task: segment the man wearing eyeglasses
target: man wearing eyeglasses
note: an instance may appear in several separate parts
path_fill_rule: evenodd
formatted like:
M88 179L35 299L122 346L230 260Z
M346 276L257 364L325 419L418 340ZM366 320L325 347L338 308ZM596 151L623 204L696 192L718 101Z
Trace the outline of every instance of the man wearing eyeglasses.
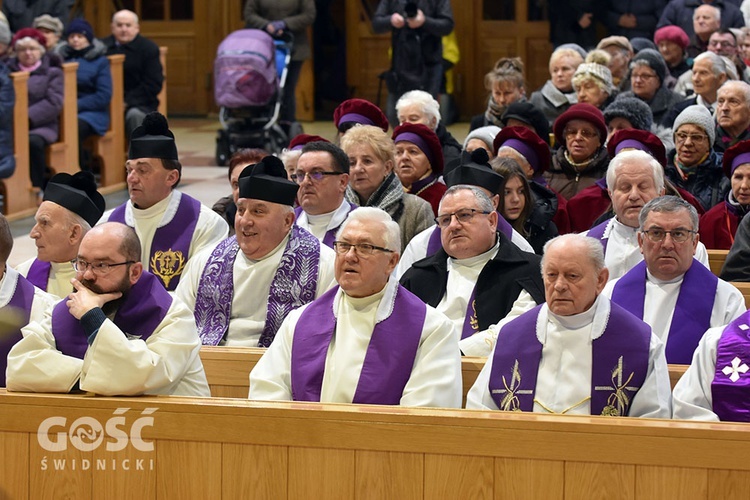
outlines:
M49 392L67 392L76 389L107 395L167 394L208 397L210 392L198 353L200 346L192 313L183 302L166 291L158 278L144 270L140 260L140 243L133 229L119 223L105 223L94 228L83 237L74 266L77 271L73 284L75 291L50 309L41 321L31 323L22 330L24 338L14 346L8 356L7 387L12 391Z
M448 189L441 202L436 222L441 232L442 247L433 255L414 263L401 279L402 284L429 305L448 316L461 333L461 339L467 339L497 323L509 313L514 303L524 291L538 304L544 301L543 285L539 271L540 256L519 250L498 228L498 214L486 193L476 186L456 185ZM462 347L465 354L469 353Z
M343 198L349 181L349 159L345 152L335 145L327 142L318 141L304 145L295 170L291 175L291 180L300 185L297 197L299 205L295 210L295 224L307 230L327 246L332 248L336 233L348 214L357 207Z
M699 241L698 228L698 215L696 209L686 201L673 196L663 196L652 200L645 205L639 215L638 241L644 260L620 278L609 282L602 293L649 324L654 332L666 345L667 362L673 364L689 364L700 339L709 328L728 324L746 310L743 296L737 288L720 279L693 258Z
M279 330L277 338L250 374L249 399L308 401L434 407L460 407L462 398L460 358L457 333L451 321L398 284L392 273L399 257L400 228L385 211L371 206L352 211L337 234L335 267L337 286L313 302L290 313Z
M204 345L268 347L272 342L281 323L290 311L312 301L334 285L333 250L323 244L309 232L294 224L293 204L298 191L298 185L288 179L283 163L277 157L267 156L258 163L244 168L239 178L239 195L235 220L236 234L202 251L189 262L176 293L194 312L199 335Z

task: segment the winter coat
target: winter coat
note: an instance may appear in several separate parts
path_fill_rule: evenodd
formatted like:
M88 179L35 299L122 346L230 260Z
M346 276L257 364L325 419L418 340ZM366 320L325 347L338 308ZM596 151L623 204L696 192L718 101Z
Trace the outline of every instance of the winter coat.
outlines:
M2 12L7 19L12 32L16 32L22 28L31 27L35 18L43 14L48 14L59 19L67 26L71 14L71 10L76 3L75 0L3 0L2 5Z
M63 72L59 63L59 58L45 54L41 60L41 65L30 73L28 81L29 133L41 136L49 144L56 142L59 135L59 118L62 110L64 98L64 87ZM12 58L8 65L11 71L21 71L16 58Z
M15 103L15 93L13 83L10 76L10 70L5 63L0 63L0 178L6 178L11 176L15 169L15 163L13 133L13 110Z
M123 65L124 91L124 97L126 109L137 108L144 112L156 111L159 104L158 95L161 91L163 83L163 71L159 56L159 47L152 41L138 34L129 44L117 45L112 35L101 40L107 48L107 55L124 54L125 60Z
M729 250L734 242L737 229L741 221L745 214L746 207L725 200L715 206L700 217L699 231L700 235L700 241L705 245L707 249L718 249Z
M652 39L658 22L663 11L667 3L667 0L605 0L602 13L602 20L611 35L625 36L629 39L636 37L643 37L648 39ZM636 28L625 28L618 25L620 17L625 14L632 14L636 16Z
M602 178L606 175L606 171L609 164L609 157L606 149L603 145L595 154L592 162L581 171L577 171L568 161L564 156L565 148L561 147L553 155L551 168L543 174L550 188L569 200L579 192L584 189L594 184L597 180Z
M265 30L270 21L284 21L288 30L294 35L294 42L291 56L293 61L302 61L311 58L311 49L307 34L307 28L312 25L316 17L316 9L314 0L247 0L244 6L243 15L247 28Z
M695 8L705 3L701 0L671 0L664 9L656 27L659 28L669 25L677 25L683 29L690 39L695 35L693 27L693 15ZM733 3L726 0L715 0L707 2L721 9L721 29L736 28L742 28L745 24L744 18L738 7Z
M685 189L698 199L705 210L709 210L716 205L724 201L731 188L731 184L724 174L722 167L722 159L723 155L712 151L704 162L697 166L695 173L688 176L687 180L683 180L675 165L676 151L671 151L668 157L668 164L665 170L665 175L675 186Z
M654 123L662 123L665 117L673 106L685 99L683 96L667 89L663 84L656 92L653 98L649 101L642 100L648 104L652 111ZM620 94L622 96L639 98L631 91L627 91Z
M540 90L533 92L529 100L533 105L543 112L549 123L551 129L558 116L564 112L573 104L578 102L576 93L574 90L568 93L564 93L557 89L551 81L549 79ZM546 141L549 138L541 138Z

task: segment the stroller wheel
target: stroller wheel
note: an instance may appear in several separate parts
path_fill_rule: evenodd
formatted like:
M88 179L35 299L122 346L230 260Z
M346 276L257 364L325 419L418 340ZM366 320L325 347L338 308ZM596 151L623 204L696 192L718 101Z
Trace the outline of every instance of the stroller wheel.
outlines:
M216 162L218 166L226 166L231 155L230 144L229 136L227 132L220 129L216 141L216 152L215 156Z

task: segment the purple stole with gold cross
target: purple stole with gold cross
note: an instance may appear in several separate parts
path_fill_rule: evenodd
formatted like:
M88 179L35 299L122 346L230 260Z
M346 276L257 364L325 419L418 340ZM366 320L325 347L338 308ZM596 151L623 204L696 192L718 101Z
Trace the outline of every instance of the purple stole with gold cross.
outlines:
M420 341L426 313L426 306L418 297L399 285L394 295L393 309L389 317L377 323L373 330L352 402L356 404L371 404L398 405L411 374ZM307 307L301 315L295 328L291 356L291 384L293 401L320 401L326 358L336 325L336 317L334 311L334 301L338 286L327 292ZM339 332L340 336L347 332Z
M721 421L750 422L750 375L749 371L750 355L750 311L744 313L725 327L717 345L715 373L711 386L713 411Z
M191 242L199 218L201 206L199 201L181 192L178 207L171 221L163 226L157 228L155 232L149 253L148 271L159 277L167 290L172 291L177 287L181 274L188 259ZM114 209L108 220L112 222L118 222L126 224L126 212L127 202Z
M34 259L28 271L26 279L38 288L44 291L47 291L48 283L51 270L51 263Z
M172 304L173 298L164 288L160 280L152 274L144 271L139 279L130 289L116 312L113 322L124 333L144 341L151 336L156 328L163 320ZM64 299L55 305L52 314L52 333L54 337L57 350L65 355L83 359L88 347L88 336L77 318L71 315Z
M29 323L30 316L34 298L34 285L20 274L18 274L15 289L9 302L3 308L13 309L18 315L19 327L6 333L0 340L0 386L5 387L6 383L6 375L7 357L10 350L16 343L22 339L21 328ZM5 279L9 278L6 271Z
M669 330L665 351L667 362L671 364L690 364L699 342L706 330L711 327L710 320L719 279L697 260L693 259L691 266L685 274L680 289ZM646 289L647 269L646 261L642 261L618 280L614 287L611 300L620 305L637 317L643 320Z
M607 325L602 335L592 342L591 406L591 415L627 416L633 398L644 382L648 369L651 331L650 327L616 304L612 303ZM504 325L498 334L498 342L493 354L489 386L491 396L500 410L533 412L536 386L543 345L539 342L536 330L537 320L542 304Z

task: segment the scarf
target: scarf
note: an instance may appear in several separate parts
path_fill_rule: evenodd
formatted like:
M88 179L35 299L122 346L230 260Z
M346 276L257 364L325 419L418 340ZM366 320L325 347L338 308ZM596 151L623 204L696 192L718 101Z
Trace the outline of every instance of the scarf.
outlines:
M363 204L355 191L349 186L347 186L345 195L347 200L352 203L359 206L370 206L380 208L388 213L394 221L398 222L403 214L404 208L403 197L405 193L401 184L394 172L391 172L367 201Z
M504 125L502 121L501 122L501 117L506 110L507 110L507 106L501 106L496 103L490 94L488 101L488 106L484 116L487 125L495 125L502 128Z

